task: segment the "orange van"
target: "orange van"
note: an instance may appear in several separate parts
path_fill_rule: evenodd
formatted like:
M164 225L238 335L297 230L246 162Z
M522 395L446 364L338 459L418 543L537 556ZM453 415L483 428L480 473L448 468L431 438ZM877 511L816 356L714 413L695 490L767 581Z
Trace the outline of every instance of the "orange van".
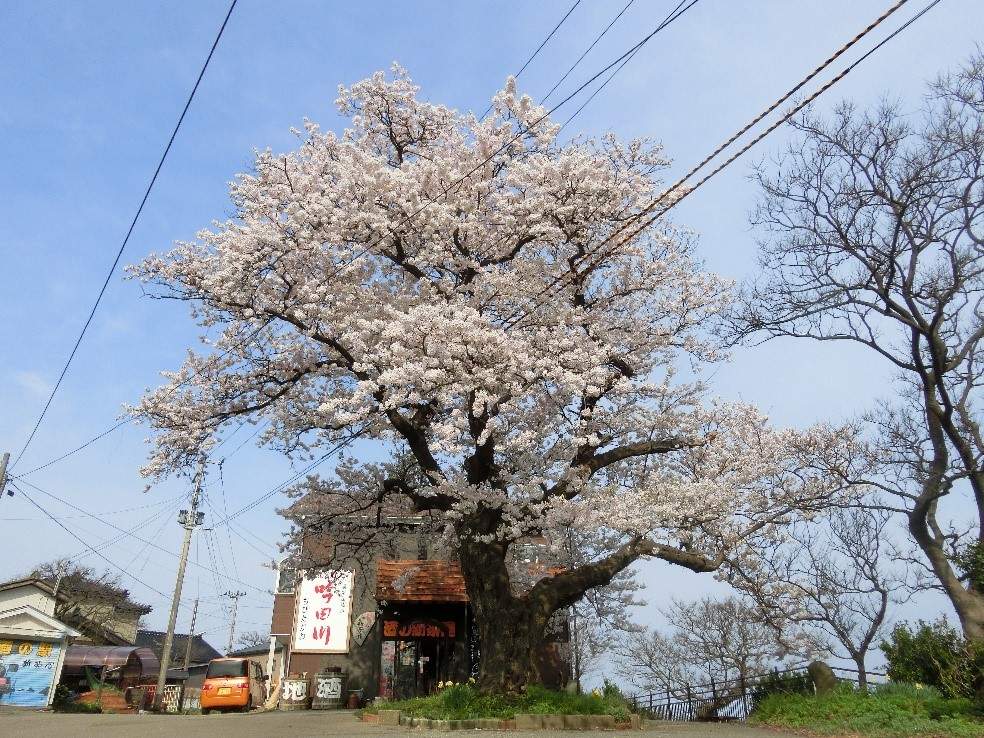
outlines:
M223 711L238 710L245 712L264 704L266 693L266 679L260 664L247 658L220 658L211 660L208 666L200 697L201 713L206 715L215 710Z

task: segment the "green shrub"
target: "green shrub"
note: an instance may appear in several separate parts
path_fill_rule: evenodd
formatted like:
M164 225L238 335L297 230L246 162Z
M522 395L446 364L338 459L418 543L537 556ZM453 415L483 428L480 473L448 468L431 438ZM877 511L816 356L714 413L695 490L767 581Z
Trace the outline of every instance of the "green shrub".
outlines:
M396 702L387 702L374 705L366 711L374 712L380 709L399 709L409 716L441 720L455 720L471 718L487 718L512 719L517 713L532 714L610 714L619 722L628 721L631 707L616 686L606 682L605 689L586 695L580 695L533 686L520 695L481 695L468 684L453 684L441 687L440 691L435 695Z
M937 688L944 697L981 698L984 694L984 649L980 644L967 641L944 618L929 624L921 620L913 631L906 622L895 626L888 642L883 641L880 647L889 662L888 675L895 682L926 685Z
M755 683L750 692L752 699L753 708L771 694L793 694L812 695L814 691L813 683L807 671L781 673L774 672Z
M898 697L915 699L923 701L931 699L943 698L942 694L936 687L927 684L890 681L882 684L874 685L872 689L874 694L881 697L888 698Z
M454 683L442 689L438 695L438 702L450 712L456 713L467 707L474 700L477 695L473 688L467 684Z
M55 712L68 713L85 713L98 714L102 712L101 708L98 703L84 701L76 702L74 700L76 694L66 684L57 684L55 690L55 692L52 703L52 708Z
M913 685L890 686L883 684L869 693L844 689L829 695L795 695L775 693L764 698L749 721L789 729L805 729L823 734L854 734L877 738L907 738L911 736L923 736L937 738L980 738L984 733L984 727L973 701L965 699L946 699L935 689Z

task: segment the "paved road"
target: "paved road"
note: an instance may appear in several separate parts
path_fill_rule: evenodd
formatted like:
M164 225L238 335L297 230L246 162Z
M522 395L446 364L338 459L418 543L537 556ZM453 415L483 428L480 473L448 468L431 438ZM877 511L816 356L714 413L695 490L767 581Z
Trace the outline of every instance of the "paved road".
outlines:
M325 738L333 736L377 736L395 738L404 735L438 738L443 732L363 724L349 711L275 711L263 713L218 715L167 715L59 714L37 711L16 711L7 709L0 712L0 735L4 738ZM630 737L642 733L648 738L796 738L791 734L758 729L740 724L646 722L642 731L622 731L604 734ZM505 738L569 738L580 733L573 731L481 731ZM601 735L601 731L584 731L580 734ZM466 731L474 736L478 731Z

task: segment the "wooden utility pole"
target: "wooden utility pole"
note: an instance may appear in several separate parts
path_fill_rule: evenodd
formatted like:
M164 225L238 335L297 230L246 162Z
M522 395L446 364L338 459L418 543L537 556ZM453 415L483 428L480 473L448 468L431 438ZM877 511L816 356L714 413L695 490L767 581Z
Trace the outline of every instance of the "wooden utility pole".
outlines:
M6 471L10 454L6 452L0 458L0 500L4 494L6 482Z
M233 599L233 605L230 628L229 639L226 651L227 657L232 651L234 636L236 619L238 606L238 600L241 596L245 596L245 592L238 592L226 591L224 595Z
M195 638L195 626L199 601L196 597L194 604L192 613L190 629L187 638L185 655L184 660L184 670L187 671L189 669L193 643Z
M200 461L198 470L195 477L194 486L189 509L180 511L178 520L185 526L185 534L182 552L179 562L179 566L168 626L162 648L160 663L160 669L154 697L153 708L156 712L161 710L163 694L167 671L170 665L173 639L184 576L190 546L191 536L194 528L201 524L203 515L198 512L198 503L205 464L204 456Z

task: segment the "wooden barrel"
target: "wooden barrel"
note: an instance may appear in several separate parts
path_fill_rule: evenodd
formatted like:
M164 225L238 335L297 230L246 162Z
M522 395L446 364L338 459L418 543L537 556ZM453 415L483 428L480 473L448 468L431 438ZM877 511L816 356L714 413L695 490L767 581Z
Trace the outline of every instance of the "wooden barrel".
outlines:
M308 679L304 678L284 678L281 685L279 707L280 710L298 710L309 709L311 705L310 683Z
M312 709L339 709L345 706L347 675L343 673L337 673L320 674L316 675L314 681L315 685L312 705Z

